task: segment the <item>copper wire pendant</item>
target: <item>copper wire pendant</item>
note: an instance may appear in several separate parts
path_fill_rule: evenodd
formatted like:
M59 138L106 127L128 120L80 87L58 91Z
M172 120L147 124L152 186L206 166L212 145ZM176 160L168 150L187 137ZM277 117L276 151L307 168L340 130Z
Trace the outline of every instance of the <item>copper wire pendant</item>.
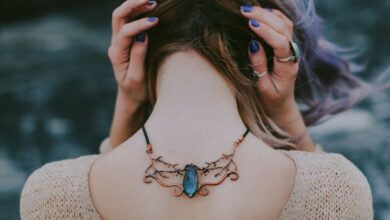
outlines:
M151 164L146 168L143 180L146 183L151 183L153 179L162 186L172 188L174 188L174 196L179 197L184 193L187 197L192 198L197 194L203 196L207 196L209 193L208 186L215 186L221 184L225 179L229 178L233 181L238 180L239 176L237 166L233 159L236 151L249 132L248 127L245 132L233 145L233 150L231 154L224 154L217 160L210 162L206 162L204 166L200 167L193 164L188 164L183 168L178 168L178 164L172 164L164 161L161 156L153 157L153 149L143 124L142 128L147 144L146 152L151 160ZM202 182L202 177L205 177L212 174L215 181L207 182ZM182 184L170 181L169 181L171 177L182 178L182 181L176 181Z

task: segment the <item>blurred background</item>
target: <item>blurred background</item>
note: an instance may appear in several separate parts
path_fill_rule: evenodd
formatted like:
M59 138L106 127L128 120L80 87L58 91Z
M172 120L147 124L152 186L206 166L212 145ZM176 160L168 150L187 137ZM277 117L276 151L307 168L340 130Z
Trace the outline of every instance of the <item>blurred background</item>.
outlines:
M117 0L58 0L54 1L44 0L1 0L0 5L0 219L19 219L19 198L21 189L29 174L47 162L89 154L97 152L100 142L108 133L113 109L116 86L107 54L111 31L110 23L112 10L122 2ZM355 108L343 113L324 123L311 129L314 138L328 151L341 153L357 165L367 177L372 187L376 219L390 219L390 90L371 97ZM367 71L358 74L368 80L375 74L385 71L390 65L390 45L388 41L390 34L390 1L342 0L337 1L324 0L316 2L318 11L328 22L326 33L327 37L343 46L363 48L362 55L355 60L366 65Z

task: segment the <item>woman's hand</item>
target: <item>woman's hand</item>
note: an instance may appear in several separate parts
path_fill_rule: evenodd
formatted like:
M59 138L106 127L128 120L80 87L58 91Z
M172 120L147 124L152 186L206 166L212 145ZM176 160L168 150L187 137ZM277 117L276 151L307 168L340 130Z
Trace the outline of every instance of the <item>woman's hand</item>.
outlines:
M312 151L316 150L313 144L297 105L294 96L295 82L299 67L298 63L288 62L281 62L275 57L282 58L290 57L292 52L290 47L290 43L293 38L293 22L281 12L277 10L268 9L255 6L246 5L241 7L242 14L249 19L249 26L251 30L273 48L274 54L274 64L272 73L268 73L267 58L265 51L260 42L253 40L249 43L249 49L248 51L253 70L257 71L260 75L257 85L260 93L261 101L264 105L266 111L270 118L280 127L295 137L299 138L298 148L301 150Z
M132 135L140 126L144 118L144 104L147 98L146 83L144 79L145 72L144 67L144 63L146 55L148 38L145 31L158 23L158 18L155 17L143 18L136 20L131 20L135 16L154 9L156 5L156 1L148 0L127 0L120 6L114 10L112 17L112 35L111 44L108 50L108 54L114 70L115 78L118 84L118 90L114 116L111 128L110 137L111 146L115 147L122 143Z
M136 104L142 104L146 99L146 89L144 79L144 62L147 49L147 37L144 31L152 27L157 24L158 19L154 17L144 18L126 23L128 19L134 17L139 14L152 10L156 5L156 1L140 0L129 0L124 2L121 6L115 9L112 16L112 35L111 44L108 50L108 54L114 70L116 80L118 84L118 91L123 94L127 101Z

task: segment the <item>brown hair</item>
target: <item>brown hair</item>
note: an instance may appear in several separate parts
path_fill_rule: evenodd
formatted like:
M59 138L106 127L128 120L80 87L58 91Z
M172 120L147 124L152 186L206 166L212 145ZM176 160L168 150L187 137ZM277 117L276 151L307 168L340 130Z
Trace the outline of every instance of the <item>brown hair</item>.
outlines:
M245 4L258 5L280 10L288 16L295 24L295 41L300 45L303 52L303 57L299 74L304 81L297 80L298 83L304 83L316 75L313 70L319 67L319 63L326 68L333 70L335 78L335 83L339 83L338 79L343 80L347 77L339 77L343 74L348 74L347 70L339 68L318 55L322 52L328 57L333 54L318 46L317 43L320 36L315 30L309 31L311 27L308 22L298 25L299 15L299 0L284 1L279 0L161 0L153 11L147 13L146 16L159 16L159 24L148 31L149 41L148 52L145 65L148 85L150 105L154 106L156 99L156 89L157 71L159 67L168 56L176 52L189 49L193 49L212 63L228 83L232 85L235 93L241 118L255 136L262 139L268 144L274 147L287 146L294 147L296 142L274 124L266 114L263 106L260 101L248 55L248 42L254 38L262 43L269 58L269 67L271 72L273 65L273 53L272 48L250 30L248 26L248 20L240 13L240 6ZM306 87L296 91L298 98L302 98L309 106L315 98L310 96L313 92L314 87ZM334 55L335 59L345 66L349 63ZM324 110L320 109L318 115L324 116ZM308 109L312 111L318 106L312 105ZM316 62L316 66L309 66Z

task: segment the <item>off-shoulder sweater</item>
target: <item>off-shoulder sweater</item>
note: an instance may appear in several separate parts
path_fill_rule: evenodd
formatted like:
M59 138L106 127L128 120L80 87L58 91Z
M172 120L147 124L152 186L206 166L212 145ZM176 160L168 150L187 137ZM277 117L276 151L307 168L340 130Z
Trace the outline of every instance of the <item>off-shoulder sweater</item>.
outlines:
M332 153L311 153L299 151L282 151L294 161L297 169L294 186L291 195L282 212L279 219L295 219L299 220L312 219L373 219L372 195L370 187L366 178L356 166L340 154ZM32 173L26 182L21 194L20 211L22 220L51 219L101 219L92 201L88 181L88 177L92 164L102 155L89 155L74 159L70 159L49 163ZM107 151L106 143L101 146L101 152Z

